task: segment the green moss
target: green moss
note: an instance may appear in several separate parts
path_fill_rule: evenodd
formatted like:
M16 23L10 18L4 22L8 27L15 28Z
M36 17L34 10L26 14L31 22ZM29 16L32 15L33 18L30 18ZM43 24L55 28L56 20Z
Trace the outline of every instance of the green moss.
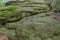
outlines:
M11 5L10 6L0 7L0 11L9 11L16 10L18 7L19 6Z
M0 15L0 23L2 23L6 22L10 19L18 16L17 12L16 14L17 11L15 10L19 7L15 5L9 5L11 6L0 7L0 12L1 10Z

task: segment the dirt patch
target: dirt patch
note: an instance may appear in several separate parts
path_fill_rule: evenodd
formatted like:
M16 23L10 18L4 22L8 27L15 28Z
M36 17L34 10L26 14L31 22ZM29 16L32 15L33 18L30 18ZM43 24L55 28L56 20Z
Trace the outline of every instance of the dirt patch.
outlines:
M7 36L5 35L1 35L0 38L0 40L8 40Z

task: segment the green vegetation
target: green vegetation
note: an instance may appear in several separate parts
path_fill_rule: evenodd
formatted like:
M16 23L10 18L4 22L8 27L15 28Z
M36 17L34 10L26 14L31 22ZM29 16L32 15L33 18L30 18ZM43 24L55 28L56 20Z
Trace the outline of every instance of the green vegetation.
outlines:
M8 6L0 7L0 11L10 11L18 9L17 8L17 6L13 5Z

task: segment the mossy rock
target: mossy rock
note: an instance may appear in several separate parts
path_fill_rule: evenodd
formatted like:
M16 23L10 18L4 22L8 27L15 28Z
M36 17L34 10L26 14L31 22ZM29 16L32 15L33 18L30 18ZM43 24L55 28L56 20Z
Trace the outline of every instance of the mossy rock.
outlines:
M12 22L22 18L23 17L27 16L25 14L30 14L39 13L48 12L50 9L50 7L48 3L44 3L46 2L44 0L40 0L42 1L38 3L39 2L35 2L38 0L33 1L31 0L29 3L29 1L22 3L21 3L18 5L12 5L8 6L0 7L0 12L1 10L0 15L0 23L2 23L11 22L12 20ZM36 4L35 5L35 3L36 3ZM41 7L41 5L42 5L42 6ZM25 12L26 13L24 13L24 12ZM24 15L26 16L23 16Z
M10 31L8 28L7 38L8 36L9 40L16 40L17 39L16 36L15 30L11 29Z
M3 27L1 28L0 29L0 35L7 34L8 32L9 31L5 28Z
M53 0L52 5L53 10L59 11L60 9L60 0Z
M52 39L50 40L55 39L54 36L56 36L57 38L60 34L59 35L60 31L59 32L60 28L60 22L54 19L49 16L46 16L46 13L42 13L44 14L38 14L34 16L28 17L25 18L20 21L16 22L12 24L13 23L6 24L8 25L12 27L14 27L10 25L12 25L16 26L16 32L17 40L47 40ZM47 14L49 14L48 12ZM43 17L42 18L42 16L43 16ZM15 24L17 25L14 25ZM7 27L8 27L8 26L7 25ZM56 35L57 33L57 36ZM60 37L59 36L59 38L60 38ZM59 40L59 39L58 38L58 40Z
M0 7L0 12L1 10L0 15L0 23L7 23L5 22L16 20L21 17L21 16L22 15L15 10L19 7L17 6L12 5L14 6L12 6L11 4L10 6L2 7Z
M5 25L7 29L16 29L17 25L16 22L12 22L14 23L8 23Z
M17 7L19 7L15 5L12 5L8 6L0 7L0 11L9 11L16 10Z

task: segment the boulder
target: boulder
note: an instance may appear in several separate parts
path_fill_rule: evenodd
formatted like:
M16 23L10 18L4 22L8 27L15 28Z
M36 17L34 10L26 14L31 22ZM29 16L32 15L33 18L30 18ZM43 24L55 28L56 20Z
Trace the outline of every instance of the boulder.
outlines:
M7 40L9 39L10 40L60 40L60 17L59 19L60 15L60 14L56 14L52 11L50 10L51 5L53 9L52 10L54 10L58 9L59 11L59 6L56 7L57 4L53 4L55 3L54 0L28 0L23 2L22 2L17 5L13 5L2 7L0 9L0 35L3 35L3 36L2 40L4 39L4 35L3 34L6 34ZM57 3L57 0L56 1Z
M59 35L60 31L59 32L60 28L60 22L56 20L55 19L50 17L51 16L45 16L45 14L41 14L43 15L39 14L34 16L28 17L27 17L21 20L20 22L16 23L17 24L16 33L18 39L16 40L59 40L60 38L60 33ZM43 17L42 18L42 16L43 16ZM56 37L58 38L55 38Z
M58 40L60 39L60 34L58 33L60 33L59 29L60 31L60 22L52 17L50 16L53 15L53 14L54 13L51 12L47 13L37 14L32 16L26 17L19 21L12 23L7 23L6 26L8 29L13 29L14 26L16 30L15 31L17 40L53 40L57 39ZM13 26L12 27L12 25L13 25ZM57 38L55 38L55 37L56 37Z

